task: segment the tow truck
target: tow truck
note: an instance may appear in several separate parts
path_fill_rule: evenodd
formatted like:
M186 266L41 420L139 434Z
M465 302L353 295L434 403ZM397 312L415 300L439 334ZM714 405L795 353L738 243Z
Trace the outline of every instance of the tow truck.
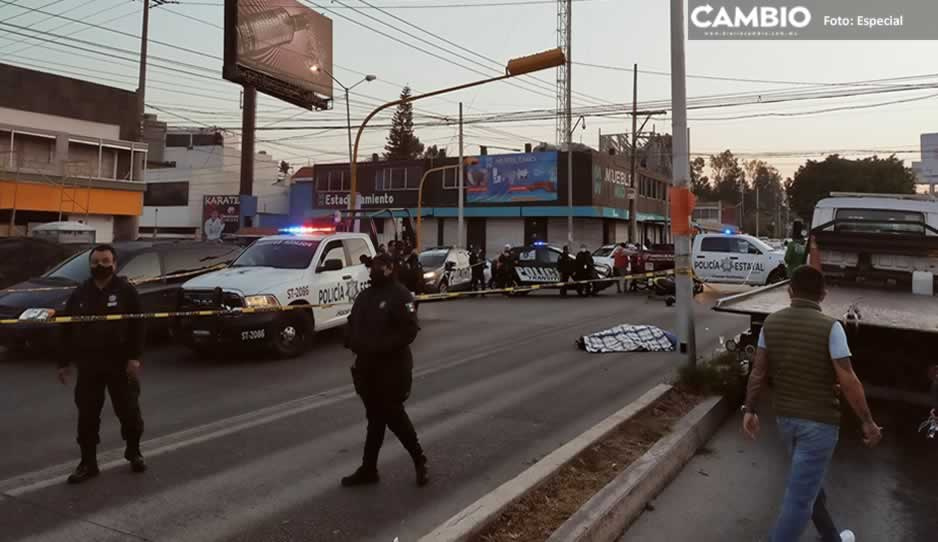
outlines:
M928 405L929 366L935 363L935 353L938 349L938 298L934 297L938 267L938 202L926 196L873 194L834 193L816 205L809 237L809 264L821 269L827 281L828 293L822 304L823 312L845 324L856 370L872 396ZM759 333L767 316L790 305L787 282L785 281L717 300L716 311L750 316L750 329L726 343L727 350L735 351L743 367L751 367Z
M364 257L375 257L374 246L368 234L338 232L328 227L298 226L284 229L281 234L259 238L227 268L192 279L183 285L180 295L180 310L231 310L231 314L183 319L180 325L182 341L203 357L215 357L226 347L263 346L282 359L298 356L310 345L314 333L345 324L356 296L370 284ZM270 312L240 313L235 309L246 308L271 308ZM309 306L310 309L275 310L284 306Z

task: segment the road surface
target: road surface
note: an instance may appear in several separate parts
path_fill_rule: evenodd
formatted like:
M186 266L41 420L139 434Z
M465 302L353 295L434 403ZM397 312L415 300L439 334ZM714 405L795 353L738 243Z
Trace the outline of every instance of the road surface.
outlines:
M595 355L576 350L576 337L622 323L647 323L673 329L675 310L641 295L622 297L608 292L594 299L562 298L547 292L521 298L492 297L421 305L422 330L415 346L415 383L409 409L431 462L431 486L416 488L411 463L390 433L381 454L381 485L350 490L339 487L339 479L359 466L364 435L364 412L350 385L351 354L341 348L340 332L325 333L303 358L285 361L246 359L201 362L179 347L155 348L144 361L142 406L146 423L144 451L151 469L143 475L132 475L121 457L122 443L110 406L104 406L100 459L105 469L99 477L80 486L63 485L64 476L78 463L73 429L77 418L70 391L56 382L52 367L10 358L0 363L0 419L4 444L0 449L0 539L42 541L127 540L310 540L314 541L413 540L658 383L671 379L680 357L669 353ZM739 332L747 325L746 318L709 311L716 294L708 289L696 307L700 353L714 348L719 337Z

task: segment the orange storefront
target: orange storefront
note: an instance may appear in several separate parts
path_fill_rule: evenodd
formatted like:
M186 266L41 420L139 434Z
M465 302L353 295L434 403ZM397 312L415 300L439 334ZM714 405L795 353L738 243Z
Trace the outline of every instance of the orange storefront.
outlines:
M143 193L140 186L134 186L128 190L108 188L63 186L59 185L21 181L17 182L0 180L0 208L5 210L55 212L121 216L138 216L142 213L143 203Z

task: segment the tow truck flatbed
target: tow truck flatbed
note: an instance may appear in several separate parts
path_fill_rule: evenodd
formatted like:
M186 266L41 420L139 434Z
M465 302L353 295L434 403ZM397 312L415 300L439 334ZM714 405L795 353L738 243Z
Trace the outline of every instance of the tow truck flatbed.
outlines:
M938 334L938 297L918 295L904 291L878 289L856 285L830 285L822 307L824 313L841 321L852 307L857 307L861 316L860 325L884 328L933 333ZM766 316L789 306L788 281L775 284L718 300L713 310L751 316L754 321L760 321Z

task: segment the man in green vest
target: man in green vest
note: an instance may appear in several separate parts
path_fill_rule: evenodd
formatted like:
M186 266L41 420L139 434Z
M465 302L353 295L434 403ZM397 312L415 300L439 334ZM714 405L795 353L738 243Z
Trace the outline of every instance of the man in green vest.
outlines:
M826 295L824 278L820 271L804 265L794 270L789 288L791 306L769 316L763 326L743 408L743 431L752 439L756 439L760 424L756 409L760 392L771 374L775 386L774 405L779 432L791 456L791 466L782 507L770 537L771 542L797 542L811 519L825 542L841 541L852 542L856 539L851 531L838 532L826 509L822 484L839 436L841 412L836 387L839 383L841 392L861 421L865 444L871 448L881 440L881 428L874 422L861 384L853 370L845 332L840 322L822 313L820 304Z

